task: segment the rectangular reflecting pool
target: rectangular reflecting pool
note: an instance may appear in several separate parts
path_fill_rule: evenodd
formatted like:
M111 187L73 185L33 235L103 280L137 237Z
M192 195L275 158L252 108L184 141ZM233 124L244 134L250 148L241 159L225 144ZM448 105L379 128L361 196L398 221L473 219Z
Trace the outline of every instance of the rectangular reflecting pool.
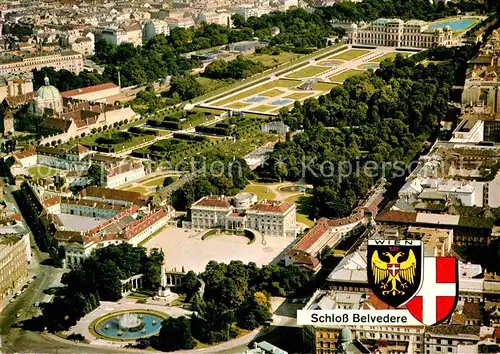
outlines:
M456 19L458 20L453 20L437 23L432 24L431 23L430 28L434 29L443 28L447 26L451 27L452 31L461 31L470 26L474 23L474 19Z

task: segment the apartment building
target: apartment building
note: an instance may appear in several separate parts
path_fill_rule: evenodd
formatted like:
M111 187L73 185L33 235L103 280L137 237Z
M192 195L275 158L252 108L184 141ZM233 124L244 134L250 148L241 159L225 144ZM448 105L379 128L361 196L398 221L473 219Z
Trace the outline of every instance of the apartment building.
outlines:
M144 40L148 40L152 38L157 35L160 35L169 36L170 32L169 24L165 21L160 20L156 19L154 19L147 21L143 26L143 38Z
M410 326L387 325L367 326L354 325L349 327L356 339L365 344L370 348L377 342L384 342L388 353L423 353L424 329L424 325ZM305 310L330 310L341 309L364 310L385 310L389 307L379 300L370 292L330 291L318 290L304 307ZM331 354L338 353L335 346L338 340L339 332L343 325L316 326L308 325L303 327L303 336L308 352L316 354Z
M438 326L428 326L426 329L424 339L424 349L423 353L428 354L448 353L455 354L462 354L458 350L458 345L467 345L476 344L480 339L481 326L450 325L442 324Z
M27 94L33 92L33 84L32 80L30 76L20 75L7 75L0 78L0 102L9 97L14 97Z
M93 55L94 51L94 43L92 39L88 37L79 37L71 44L71 48L72 50L81 54L85 57Z
M102 30L100 34L100 37L114 45L119 45L123 43L130 43L136 47L142 45L142 26L138 23L133 23L129 25L125 25L119 28L115 27L109 27Z
M177 28L189 28L194 26L195 24L192 18L190 17L186 17L188 18L166 18L165 20L168 24L170 30Z
M29 233L21 236L13 234L11 235L8 234L0 235L0 312L2 309L1 304L6 297L11 294L27 280L29 263L31 256Z
M35 69L39 70L45 67L52 67L57 71L64 69L72 72L76 74L83 70L83 55L71 50L70 51L58 52L51 52L28 57L29 56L6 59L0 62L0 75L13 74L20 74L31 73L31 71Z
M353 23L347 33L349 43L354 44L376 46L398 47L419 48L428 48L440 46L448 46L452 45L453 39L453 33L449 25L443 29L432 29L426 22L417 20L412 20L405 22L400 19L391 19L381 18L369 24L365 24L361 27Z

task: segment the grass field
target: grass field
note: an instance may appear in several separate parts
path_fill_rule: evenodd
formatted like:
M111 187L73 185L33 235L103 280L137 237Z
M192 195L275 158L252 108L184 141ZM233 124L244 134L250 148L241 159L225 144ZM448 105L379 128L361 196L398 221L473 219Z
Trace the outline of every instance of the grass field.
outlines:
M270 200L275 200L276 196L274 192L268 188L264 186L248 184L244 189L243 192L250 192L255 193L259 201L260 200L266 199Z
M320 82L316 82L318 83L313 84L313 89L316 90L321 91L328 92L335 87L339 85L337 84L326 83Z
M344 64L343 63L342 61L334 60L330 60L326 59L328 60L323 60L316 64L319 65L324 65L329 67L333 67L334 66L329 66L324 63L334 63L338 65Z
M233 103L228 105L224 105L227 107L233 109L240 109L248 106L252 104L251 103L239 102L235 102Z
M261 105L250 109L257 112L267 112L276 108L273 106L265 105Z
M47 177L56 175L58 171L58 170L45 166L37 165L39 166L34 166L28 169L28 173L35 179Z
M257 86L250 89L234 95L228 98L223 99L219 101L216 101L211 104L215 105L221 105L223 106L252 96L273 89L281 87L286 88L296 86L302 82L298 80L289 80L279 79L277 80L273 80Z
M149 191L148 189L144 187L137 186L135 187L129 187L123 190L134 192L137 192L145 195L145 194L149 193Z
M346 52L336 55L333 58L345 60L352 60L357 58L370 52L369 50L355 49L351 49Z
M211 113L215 115L219 115L226 112L227 111L223 109L209 108L195 107L191 110L194 112L206 112Z
M236 82L238 80L231 79L221 80L206 78L207 77L196 76L195 79L202 87L203 88L203 92L208 92L219 89L220 88L228 86Z
M352 76L358 75L363 73L365 71L359 70L350 69L339 74L333 76L329 78L330 81L339 82L343 82L348 78Z
M303 195L304 194L295 195L290 197L285 200L287 201L296 204L297 207L296 212L296 216L297 222L305 224L310 227L315 223L308 216L312 206L313 199L311 195L307 194Z
M375 59L372 59L371 62L375 62L379 63L386 59L388 59L392 60L399 54L405 57L408 56L408 53L398 52L392 52L384 55Z
M265 92L261 94L262 96L271 97L275 97L280 95L284 92L278 89L272 89L272 90Z
M293 93L289 95L284 97L285 98L287 99L300 100L308 96L310 96L310 93L303 93L297 92L299 93Z
M250 59L254 61L260 62L267 67L273 67L290 61L299 57L300 57L300 54L293 53L289 52L283 52L278 55L262 54L254 54L247 56L247 59Z
M300 70L287 75L286 77L291 78L309 78L314 77L330 69L327 67L312 66L308 66Z

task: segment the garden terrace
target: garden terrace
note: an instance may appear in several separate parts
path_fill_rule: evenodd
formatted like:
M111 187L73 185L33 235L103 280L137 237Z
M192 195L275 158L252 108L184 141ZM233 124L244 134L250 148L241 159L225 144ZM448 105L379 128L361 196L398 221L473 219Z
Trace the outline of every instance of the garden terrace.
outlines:
M166 111L165 114L160 114L154 115L149 119L147 120L146 125L157 128L162 128L170 130L178 130L187 129L192 127L197 126L203 123L214 119L214 114L210 112L202 112L182 111L174 112L170 111Z

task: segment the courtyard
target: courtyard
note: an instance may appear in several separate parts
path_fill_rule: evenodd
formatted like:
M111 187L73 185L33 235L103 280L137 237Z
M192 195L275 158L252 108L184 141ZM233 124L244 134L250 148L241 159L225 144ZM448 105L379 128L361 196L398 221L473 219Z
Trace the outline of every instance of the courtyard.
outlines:
M212 260L227 263L234 260L239 260L245 263L254 262L258 266L266 265L272 262L295 238L287 237L265 237L265 245L262 241L262 235L258 234L255 242L248 244L248 238L243 236L229 235L214 235L202 241L202 236L207 230L198 231L194 230L178 228L165 228L142 245L149 249L157 248L162 249L165 255L166 266L167 270L187 271L191 270L198 273L204 271L207 263Z

